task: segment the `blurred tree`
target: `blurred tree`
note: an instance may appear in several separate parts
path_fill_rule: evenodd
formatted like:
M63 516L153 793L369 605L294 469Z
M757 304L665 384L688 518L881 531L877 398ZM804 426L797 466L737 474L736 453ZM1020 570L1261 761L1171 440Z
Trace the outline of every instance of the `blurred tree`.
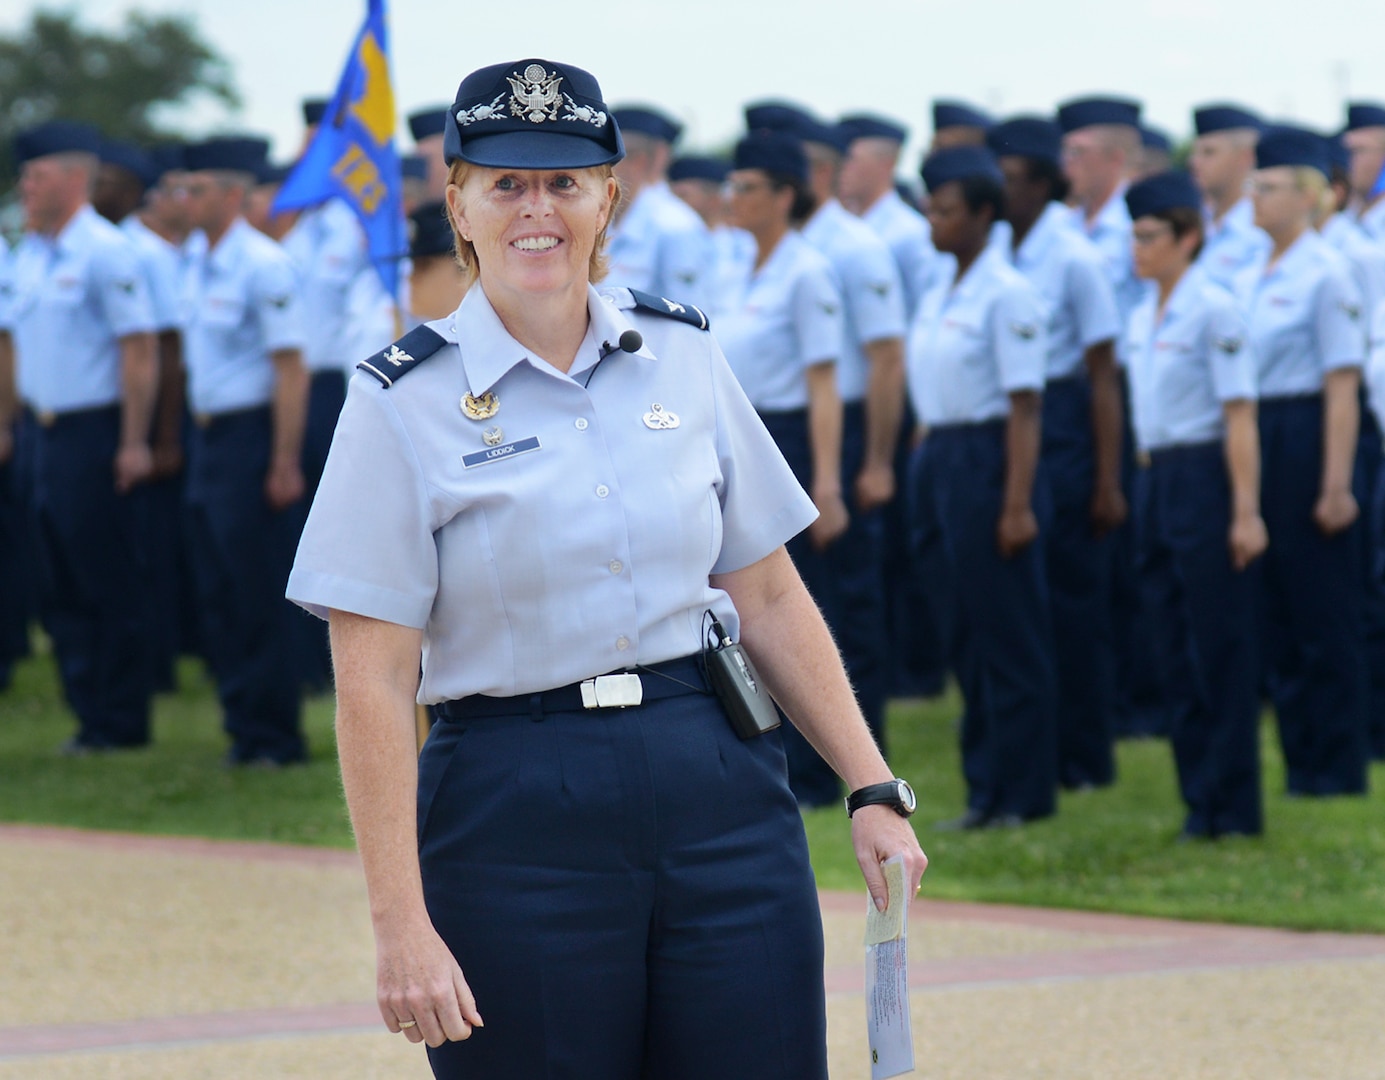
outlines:
M76 11L36 10L27 25L12 34L0 34L0 176L12 177L10 141L15 132L52 118L91 121L112 137L154 141L177 134L157 126L155 107L183 104L198 94L209 96L233 110L241 104L228 62L200 37L192 19L184 16L154 16L132 10L118 31L110 32L80 26Z

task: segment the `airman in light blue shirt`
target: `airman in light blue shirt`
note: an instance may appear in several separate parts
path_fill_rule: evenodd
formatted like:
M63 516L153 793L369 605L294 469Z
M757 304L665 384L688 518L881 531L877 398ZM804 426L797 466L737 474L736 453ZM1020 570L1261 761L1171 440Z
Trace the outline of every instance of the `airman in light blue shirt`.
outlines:
M1227 289L1235 289L1236 278L1268 249L1269 237L1255 226L1253 208L1247 193L1250 176L1255 167L1255 150L1263 125L1258 115L1233 104L1211 104L1194 109L1195 140L1189 160L1190 172L1204 199L1204 245L1198 261L1213 281Z

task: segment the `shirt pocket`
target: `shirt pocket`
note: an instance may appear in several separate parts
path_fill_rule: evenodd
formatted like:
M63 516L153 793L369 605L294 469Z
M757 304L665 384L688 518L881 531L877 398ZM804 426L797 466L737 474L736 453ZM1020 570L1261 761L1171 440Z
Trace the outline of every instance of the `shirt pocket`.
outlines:
M245 320L247 308L244 298L232 295L214 293L203 297L191 312L192 320L216 332L230 333L240 326Z

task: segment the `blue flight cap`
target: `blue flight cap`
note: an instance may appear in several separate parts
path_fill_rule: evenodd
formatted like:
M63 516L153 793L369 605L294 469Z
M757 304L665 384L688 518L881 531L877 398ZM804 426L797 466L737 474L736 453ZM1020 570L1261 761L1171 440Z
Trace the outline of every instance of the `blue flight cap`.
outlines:
M430 202L420 206L409 215L407 223L410 257L417 257L455 254L455 239L444 202Z
M418 142L426 138L444 134L447 124L449 109L445 106L439 106L417 111L409 115L407 119L413 139Z
M1200 136L1228 130L1247 129L1262 131L1264 122L1254 113L1237 105L1225 104L1216 104L1196 108L1193 113L1195 133Z
M123 169L137 178L141 185L147 188L154 185L162 173L156 167L150 155L136 144L127 141L106 139L102 141L98 155L101 162Z
M260 185L275 185L282 184L294 169L292 164L283 164L275 165L265 160L255 171L256 183Z
M1058 123L1065 134L1095 125L1122 125L1139 129L1141 108L1139 103L1127 99L1099 97L1089 97L1070 101L1059 107L1057 115Z
M1172 154L1173 144L1171 137L1165 131L1146 125L1140 125L1141 142L1144 148L1168 154Z
M611 114L615 119L622 133L637 132L655 138L672 146L682 134L683 126L679 123L660 111L647 106L622 106L611 109Z
M159 178L165 173L175 171L183 171L185 167L185 144L177 142L159 144L149 148L148 153L153 168Z
M243 172L257 175L267 158L269 143L266 139L250 136L228 136L214 138L201 142L189 144L185 152L185 166L188 171L194 172L207 170Z
M53 154L70 152L99 153L102 140L99 131L92 125L73 121L53 120L21 132L13 138L13 155L16 165L21 165L27 161Z
M1019 116L995 124L987 133L986 141L989 148L997 157L1016 156L1058 163L1060 158L1062 132L1056 123L1047 118L1035 116Z
M1346 130L1351 131L1362 128L1385 126L1385 106L1376 103L1360 102L1348 103Z
M400 158L401 172L404 179L426 180L428 171L426 159L418 155L405 155Z
M301 108L304 122L306 126L315 126L320 124L330 103L330 99L320 98L309 98L303 100Z
M1268 128L1263 132L1256 149L1256 164L1259 169L1285 166L1314 168L1330 178L1331 169L1327 141L1317 132L1291 125L1281 125Z
M703 180L720 184L724 181L730 168L729 163L722 159L703 156L682 156L671 161L668 171L668 181L673 182L684 180Z
M485 67L468 75L460 85L445 128L444 155L448 165L459 159L484 167L538 169L590 167L616 163L626 155L618 124L611 118L595 77L579 68L538 58Z
M977 146L964 146L937 151L924 158L920 171L925 186L930 194L948 182L976 177L989 179L1003 186L1004 178L994 156L989 149Z
M800 141L789 133L760 129L752 132L738 142L734 150L733 169L757 169L776 175L790 177L806 184L809 174L808 161Z
M940 100L935 101L932 106L933 126L935 133L949 128L968 127L989 130L994 124L993 118L987 113L964 102L953 100Z
M873 114L850 114L841 118L837 127L844 137L843 141L847 144L858 138L882 138L902 144L907 140L909 132L906 127L892 120Z
M1169 171L1153 175L1130 186L1124 196L1132 220L1170 210L1182 208L1200 212L1203 204L1201 194L1188 173L1180 171Z
M744 111L747 129L751 131L760 130L780 131L794 136L802 142L811 142L825 145L844 153L851 140L835 125L826 123L804 108L785 102L763 102L745 106Z
M1324 137L1331 169L1345 173L1349 171L1350 163L1350 152L1347 148L1343 136L1346 132L1338 132Z

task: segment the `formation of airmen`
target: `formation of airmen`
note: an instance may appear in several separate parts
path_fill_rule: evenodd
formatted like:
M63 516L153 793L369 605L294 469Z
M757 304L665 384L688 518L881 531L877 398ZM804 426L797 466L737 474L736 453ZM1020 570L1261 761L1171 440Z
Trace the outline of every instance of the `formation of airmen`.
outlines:
M874 113L828 120L789 100L753 102L730 158L676 155L682 125L649 104L613 109L627 148L605 286L633 288L707 313L721 349L821 516L790 550L837 638L867 719L883 747L889 698L939 692L950 673L962 689L961 750L968 800L955 828L1013 826L1053 814L1059 792L1113 784L1116 737L1152 734L1171 738L1190 838L1259 833L1263 826L1258 740L1260 702L1274 704L1292 796L1364 793L1369 759L1385 757L1385 484L1380 433L1385 386L1385 105L1352 102L1339 134L1271 124L1239 104L1196 108L1188 172L1170 171L1172 140L1142 125L1137 101L1088 96L1048 114L996 119L961 101L935 101L921 189L899 181L906 124ZM5 581L0 669L22 656L34 617L49 631L77 731L66 752L86 753L148 742L150 695L169 684L178 653L201 653L217 683L234 765L302 762L301 696L331 681L324 632L281 599L291 557L355 363L419 323L450 314L463 292L444 215L443 108L409 117L415 148L401 179L412 239L404 300L385 295L352 211L335 200L288 216L269 212L286 170L269 165L265 140L245 137L147 149L113 142L81 124L53 121L16 138L26 233L0 261L0 571ZM837 781L807 742L786 728L791 783L804 806L838 799ZM325 103L304 103L305 146Z

